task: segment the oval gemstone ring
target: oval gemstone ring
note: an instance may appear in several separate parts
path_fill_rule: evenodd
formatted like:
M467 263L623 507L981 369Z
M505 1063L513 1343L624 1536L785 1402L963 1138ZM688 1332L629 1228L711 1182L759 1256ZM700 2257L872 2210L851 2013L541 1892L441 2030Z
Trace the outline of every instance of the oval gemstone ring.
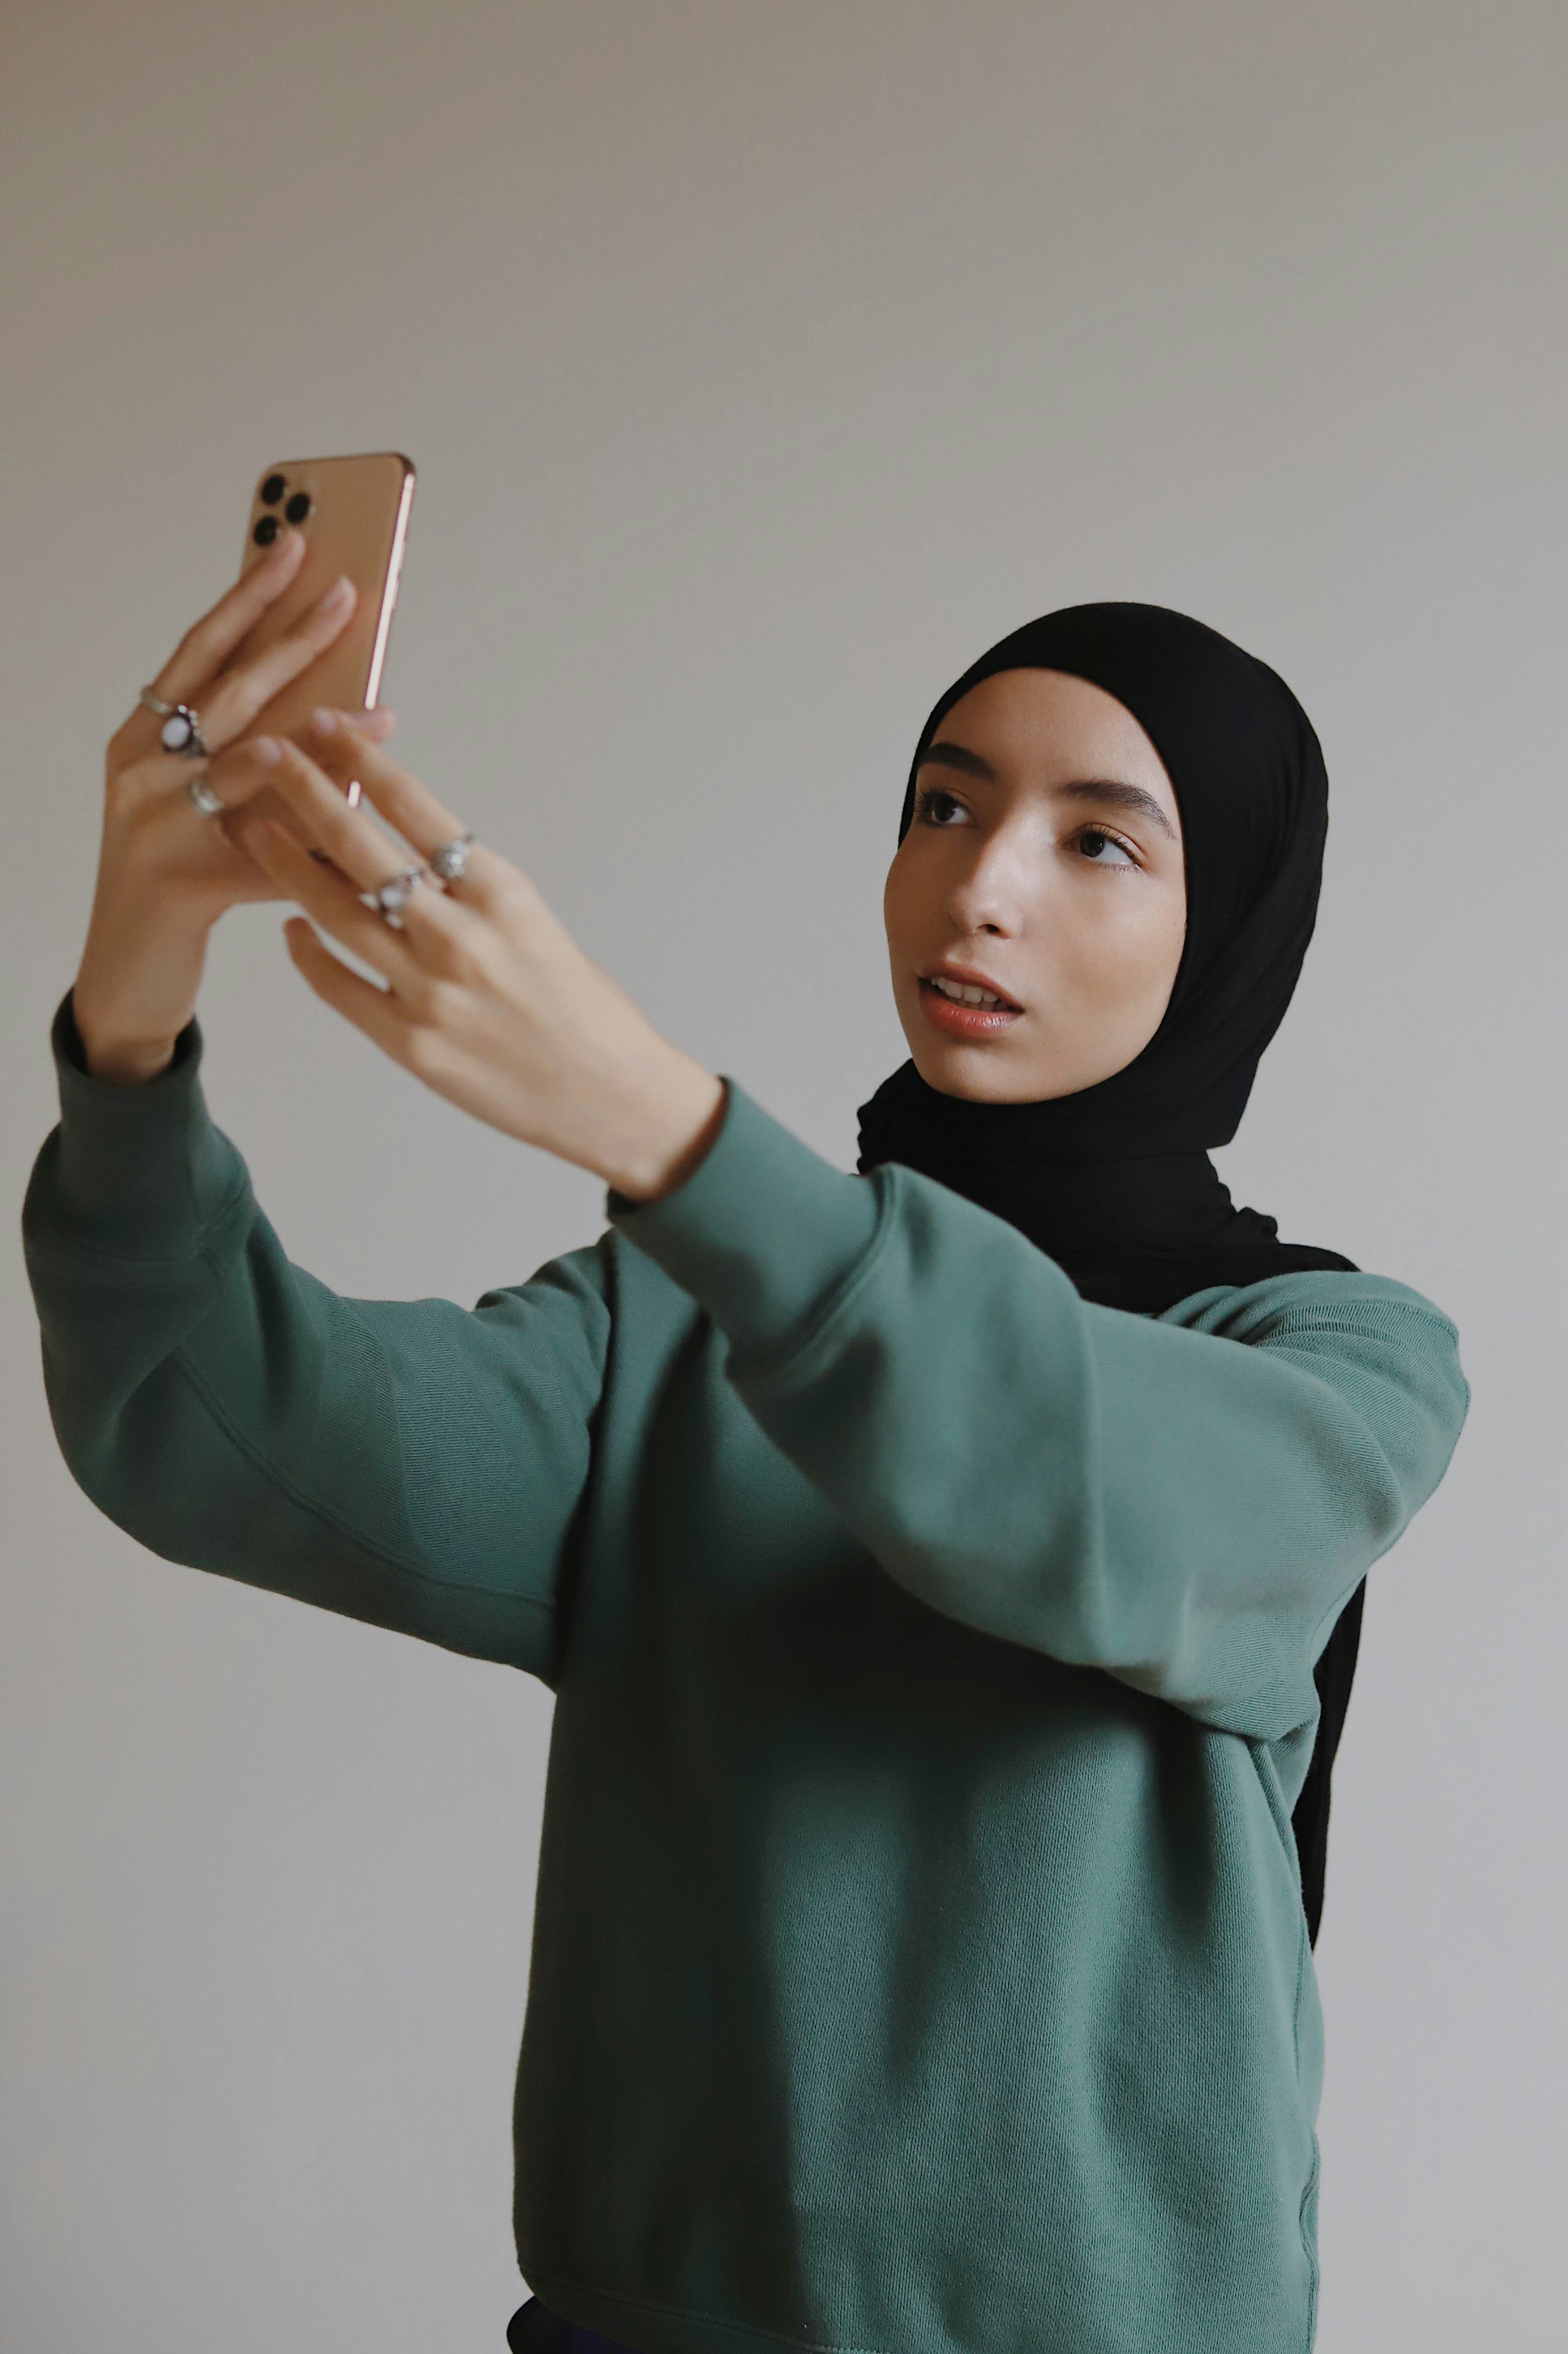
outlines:
M199 716L193 707L184 703L171 703L160 696L150 687L143 687L139 695L140 704L164 719L159 738L166 751L206 760L211 757L201 733Z

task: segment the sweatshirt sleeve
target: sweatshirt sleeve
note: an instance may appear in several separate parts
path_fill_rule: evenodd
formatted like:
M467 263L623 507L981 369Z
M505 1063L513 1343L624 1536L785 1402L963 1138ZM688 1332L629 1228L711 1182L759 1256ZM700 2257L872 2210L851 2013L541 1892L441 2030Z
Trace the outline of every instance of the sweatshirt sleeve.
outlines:
M24 1210L24 1243L41 1325L47 1394L62 1451L77 1481L107 1515L157 1553L555 1681L557 1587L588 1473L610 1325L601 1249L576 1253L466 1311L445 1300L387 1301L344 1299L290 1262L255 1202L240 1155L208 1119L199 1085L200 1034L193 1023L167 1072L142 1087L114 1087L87 1074L67 1001L54 1024L62 1119L38 1154Z
M863 1180L836 1172L731 1085L725 1125L699 1170L663 1202L635 1208L611 1198L614 1223L707 1310L729 1340L728 1377L763 1430L832 1503L888 1575L934 1609L994 1636L1113 1676L1222 1729L1263 1741L1280 1741L1316 1716L1312 1667L1344 1602L1440 1480L1469 1403L1453 1323L1419 1294L1384 1277L1309 1273L1204 1292L1160 1320L1084 1302L1061 1267L1005 1223L916 1173L889 1166Z

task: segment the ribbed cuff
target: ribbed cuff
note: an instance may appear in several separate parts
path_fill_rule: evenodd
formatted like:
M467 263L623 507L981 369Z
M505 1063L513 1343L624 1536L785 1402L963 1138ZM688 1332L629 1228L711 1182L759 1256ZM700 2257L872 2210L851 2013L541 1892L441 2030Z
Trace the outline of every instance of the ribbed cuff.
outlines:
M803 1336L852 1276L874 1243L879 1218L879 1194L874 1183L836 1170L750 1099L732 1080L726 1080L728 1105L717 1137L697 1169L675 1192L652 1204L630 1206L612 1193L608 1207L613 1225L710 1312L740 1352L749 1355L787 1351L793 1339Z
M84 1246L127 1256L166 1257L198 1246L203 1230L231 1206L248 1182L239 1156L209 1119L200 1083L201 1033L194 1021L180 1034L170 1065L154 1078L130 1086L113 1085L89 1073L69 992L55 1015L51 1032L61 1111L49 1219L56 1231L65 1230Z

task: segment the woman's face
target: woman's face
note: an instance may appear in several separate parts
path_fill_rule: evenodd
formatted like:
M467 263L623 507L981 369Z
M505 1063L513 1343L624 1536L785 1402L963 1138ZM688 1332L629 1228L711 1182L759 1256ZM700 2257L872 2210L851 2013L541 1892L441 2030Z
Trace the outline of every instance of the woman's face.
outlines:
M1170 997L1183 945L1186 907L1181 816L1164 764L1128 709L1099 687L1064 673L1026 669L996 673L970 691L947 715L916 775L915 817L887 874L885 915L896 1008L917 1070L930 1086L949 1096L994 1102L1042 1101L1088 1087L1128 1065L1156 1032Z

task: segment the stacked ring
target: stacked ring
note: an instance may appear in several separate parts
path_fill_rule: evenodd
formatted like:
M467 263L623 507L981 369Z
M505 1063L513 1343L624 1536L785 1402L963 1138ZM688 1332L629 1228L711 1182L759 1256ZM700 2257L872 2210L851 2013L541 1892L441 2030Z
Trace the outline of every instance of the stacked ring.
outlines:
M444 883L460 883L465 875L474 837L471 832L465 832L451 841L439 845L429 854L429 868Z
M413 866L402 871L384 883L369 896L390 928L403 929L401 910L407 904L417 885L425 879L426 870L423 866Z
M198 769L190 776L187 782L187 795L193 805L202 815L211 818L223 815L227 805L208 786L205 780L205 771Z

